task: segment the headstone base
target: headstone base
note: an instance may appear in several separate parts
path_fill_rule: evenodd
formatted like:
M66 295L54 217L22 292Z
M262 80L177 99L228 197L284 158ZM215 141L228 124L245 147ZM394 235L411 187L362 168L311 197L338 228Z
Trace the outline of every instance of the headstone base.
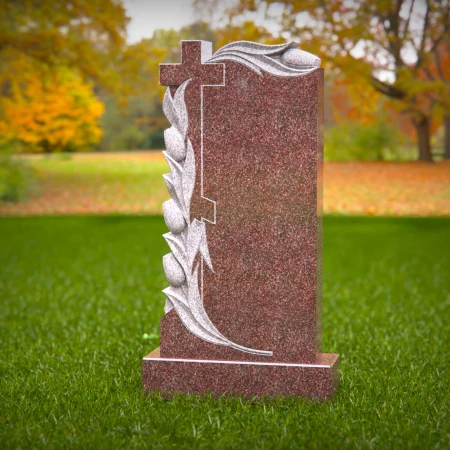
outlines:
M233 361L221 361L161 358L159 348L157 348L143 359L143 387L146 392L156 391L168 394L180 393L211 394L218 396L229 393L246 397L282 396L314 398L320 400L332 397L337 389L339 383L338 372L338 354L317 354L316 364L298 364Z

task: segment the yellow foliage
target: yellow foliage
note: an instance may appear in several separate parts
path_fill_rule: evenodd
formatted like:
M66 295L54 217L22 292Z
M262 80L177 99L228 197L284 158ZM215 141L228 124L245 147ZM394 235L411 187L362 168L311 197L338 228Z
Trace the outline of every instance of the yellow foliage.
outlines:
M122 79L124 75L129 76L126 64L121 64L126 35L126 26L129 21L122 0L73 0L69 1L51 0L7 0L0 3L0 71L12 48L18 54L53 68L67 67L75 70L85 79L93 80L110 92L120 94L122 89Z
M94 97L91 86L83 82L77 75L67 70L59 70L53 73L29 67L27 71L17 72L10 82L10 92L8 96L0 97L0 140L4 142L19 141L25 151L46 151L83 150L94 144L98 143L102 134L98 121L104 110L103 104Z
M267 30L263 26L258 26L254 23L250 21L245 21L241 26L234 26L230 25L214 30L217 38L217 49L231 42L242 40L258 42L266 44L271 44L284 43L284 39L280 38L276 38Z

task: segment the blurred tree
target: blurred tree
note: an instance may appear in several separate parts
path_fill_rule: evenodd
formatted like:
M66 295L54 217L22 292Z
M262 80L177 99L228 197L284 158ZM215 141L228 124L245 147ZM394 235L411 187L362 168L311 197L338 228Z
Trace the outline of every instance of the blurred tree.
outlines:
M121 84L121 72L118 68L127 69L117 64L118 58L124 47L128 20L121 2L117 0L67 0L63 1L45 0L3 0L0 12L0 81L3 85L9 81L1 77L2 68L14 61L19 56L26 56L51 68L63 66L76 70L86 79L93 79L100 85L114 92L119 92Z
M121 96L124 91L124 81L132 78L128 64L123 63L127 50L125 46L126 25L128 20L121 2L116 0L67 0L62 2L46 0L5 0L0 11L0 124L1 141L11 143L3 149L13 148L12 140L18 141L21 145L13 147L33 151L49 151L78 150L97 143L102 135L97 121L103 110L103 105L94 97L91 82L95 82L96 90L105 89Z
M285 40L279 37L277 38L265 28L261 26L257 26L254 22L249 21L245 21L242 25L236 26L229 24L223 27L215 29L215 33L217 42L216 46L216 50L229 43L234 41L243 40L259 42L266 44L274 44L281 43Z
M179 30L169 29L170 30L161 29L155 30L152 38L144 41L154 47L165 50L164 59L160 62L171 62L176 63L180 61L180 41L185 40L194 39L210 41L215 45L216 41L216 35L208 23L202 21L198 21L183 27Z
M328 100L332 103L332 107L334 123L339 124L344 122L353 121L366 125L377 121L386 104L382 95L375 90L369 89L360 77L349 74L348 76L330 76L326 79L329 85L328 90Z
M446 39L438 43L434 52L427 54L419 74L424 83L422 87L422 95L426 95L433 103L436 106L437 114L442 117L444 128L444 153L443 155L445 159L450 159L450 36L446 36Z
M126 105L120 105L112 96L102 93L101 98L105 101L106 109L102 122L104 134L100 148L106 150L122 150L140 148L163 148L163 130L168 124L161 107L161 102L166 88L159 85L158 66L161 62L180 62L180 41L187 39L201 39L216 42L215 34L208 24L203 22L196 22L176 30L171 29L167 30L157 29L151 39L144 39L137 43L128 47L127 65L134 77L125 83L131 88L126 91L127 95Z
M440 43L448 40L450 25L450 9L449 0L376 0L369 2L362 0L347 1L343 0L316 1L312 0L234 0L228 9L230 20L252 11L263 11L266 17L278 24L285 37L300 37L304 47L320 56L328 66L338 71L361 78L384 96L395 101L398 109L408 114L415 126L420 160L431 161L430 130L431 118L435 111L436 102L430 95L431 91L443 90L443 80L426 83L418 74L429 56L437 51ZM198 8L217 6L217 0L193 0ZM271 16L272 5L277 5L276 16Z
M159 142L155 142L154 135L157 131L167 127L167 122L162 113L158 100L156 96L151 100L144 97L129 97L126 108L120 108L115 98L111 96L101 97L105 105L105 112L101 119L101 124L103 133L102 140L100 144L100 150L109 151L160 148L164 146Z
M75 151L88 149L99 141L101 137L101 130L98 123L99 118L103 112L103 104L94 97L91 86L83 82L78 75L66 69L48 70L30 70L28 61L21 61L21 64L16 64L10 68L16 73L9 86L10 95L0 97L0 142L15 142L19 144L17 148L29 152Z
M123 111L129 98L136 95L151 101L155 98L158 84L158 64L165 55L165 50L142 43L127 46L125 41L128 18L120 0L70 0L60 1L5 0L0 11L0 102L11 111L29 107L30 111L21 120L17 114L12 128L4 131L3 142L8 137L19 136L23 145L42 147L45 143L47 150L60 150L70 144L77 148L97 142L100 136L97 121L101 107L92 95L91 83L96 95L102 98L112 94ZM44 117L39 117L39 110L59 120L54 126ZM3 124L11 124L12 118L7 116L5 107L0 113ZM82 116L76 105L82 97L87 109ZM65 74L71 74L72 79L69 84ZM135 142L138 131L130 141ZM75 109L63 111L72 105ZM33 138L28 133L31 126ZM128 130L129 137L134 133ZM51 131L55 134L49 137Z
M365 124L360 122L344 121L336 126L329 127L324 137L324 156L325 160L339 161L356 160L377 161L390 159L394 158L398 160L401 156L398 151L398 134L395 128L382 119Z

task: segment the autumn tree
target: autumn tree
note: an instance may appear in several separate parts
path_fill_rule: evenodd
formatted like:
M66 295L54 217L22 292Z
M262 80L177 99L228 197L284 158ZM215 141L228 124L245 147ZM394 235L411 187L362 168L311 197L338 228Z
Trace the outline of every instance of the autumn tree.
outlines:
M3 107L0 113L2 123L11 126L4 132L3 141L8 137L18 139L31 150L45 145L47 149L61 150L69 145L78 148L97 142L99 136L98 117L101 106L93 96L92 87L96 96L113 95L123 108L132 94L153 92L157 83L157 64L161 53L156 49L137 44L127 46L125 41L128 18L120 0L75 0L59 1L5 0L0 11L0 102ZM19 112L22 107L24 114L6 115L14 111ZM85 108L84 115L78 106L82 103ZM30 128L34 131L31 139Z
M19 149L36 152L68 151L85 150L98 143L101 137L101 130L99 124L99 119L104 109L103 105L93 94L91 86L81 80L80 76L66 69L59 68L50 71L43 68L29 68L30 62L25 57L21 64L17 63L10 68L15 71L15 76L11 78L10 95L0 97L0 142L12 142L19 143Z
M24 56L53 68L63 66L79 72L84 79L94 80L99 84L115 92L120 89L121 71L117 62L124 47L128 20L121 2L117 0L67 0L63 1L43 0L37 2L33 0L3 0L0 12L0 63L2 68L13 62L16 58ZM3 93L7 87L9 80L2 79L0 69L0 81L3 85Z
M421 78L424 82L422 86L422 94L428 97L435 107L437 115L442 117L444 129L444 153L443 155L445 159L450 159L450 36L438 43L434 52L427 54L419 74Z
M281 37L276 37L264 27L258 25L251 21L246 21L238 26L230 24L215 29L215 33L217 42L216 49L220 48L228 43L239 40L244 40L258 42L266 44L275 44L285 42Z
M197 21L192 24L185 26L178 30L172 29L156 29L151 39L145 39L141 41L154 48L157 48L164 51L161 62L171 62L178 63L180 56L180 41L183 40L196 39L209 41L213 42L213 46L216 42L216 36L214 31L208 23L201 21Z
M448 39L450 20L449 0L360 0L349 1L345 0L314 1L310 0L237 0L230 3L228 11L230 18L235 19L253 11L263 11L267 18L278 24L282 36L300 39L304 48L318 54L328 66L345 74L362 77L366 84L388 98L394 100L398 108L410 117L416 129L419 160L432 161L430 141L430 120L435 111L436 102L430 95L430 90L442 89L442 79L428 84L418 75L428 56L437 51L440 43ZM217 4L217 0L195 0L197 8ZM271 15L273 5L277 5L276 15Z
M159 85L157 76L159 63L171 62L176 63L180 62L180 40L199 39L213 42L213 48L217 49L229 41L238 39L257 40L266 43L278 43L280 39L276 39L265 29L249 21L238 27L227 25L213 30L207 22L198 21L185 26L178 30L172 29L157 29L151 38L144 39L130 47L141 55L141 62L135 66L135 77L152 83L150 89L142 90L138 96L133 95L129 97L128 105L121 119L119 111L111 98L105 98L105 103L107 107L103 122L105 126L105 133L102 144L108 147L115 144L122 145L126 144L124 136L130 134L134 137L141 137L140 141L149 145L162 144L163 131L167 126L167 120L163 114L160 103L162 99L166 88Z
M157 29L151 38L145 38L135 44L129 45L124 56L124 62L127 66L130 76L126 84L128 88L125 92L127 96L127 104L120 109L117 104L117 99L102 94L101 98L105 101L107 107L103 122L105 134L102 143L103 147L111 148L117 145L127 148L137 148L133 145L163 146L163 131L167 126L167 121L160 106L166 88L159 85L159 64L165 62L180 62L180 41L192 38L215 41L215 34L208 24L203 22L196 22L178 29Z

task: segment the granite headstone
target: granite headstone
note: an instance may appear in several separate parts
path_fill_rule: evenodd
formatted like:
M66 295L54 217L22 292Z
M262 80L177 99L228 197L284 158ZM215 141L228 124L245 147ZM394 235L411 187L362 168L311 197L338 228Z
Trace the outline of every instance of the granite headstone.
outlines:
M164 112L171 125L165 132L166 150L164 154L171 172L163 177L172 198L163 204L164 219L170 231L163 235L171 251L162 260L169 287L163 291L166 295L165 315L161 319L161 346L143 359L143 384L146 391L224 394L231 393L251 397L282 395L321 398L333 396L338 384L338 355L321 353L322 191L323 131L323 70L317 57L299 49L295 43L264 45L243 41L226 45L213 54L211 42L182 40L181 64L160 64L160 84L168 86L163 103Z

